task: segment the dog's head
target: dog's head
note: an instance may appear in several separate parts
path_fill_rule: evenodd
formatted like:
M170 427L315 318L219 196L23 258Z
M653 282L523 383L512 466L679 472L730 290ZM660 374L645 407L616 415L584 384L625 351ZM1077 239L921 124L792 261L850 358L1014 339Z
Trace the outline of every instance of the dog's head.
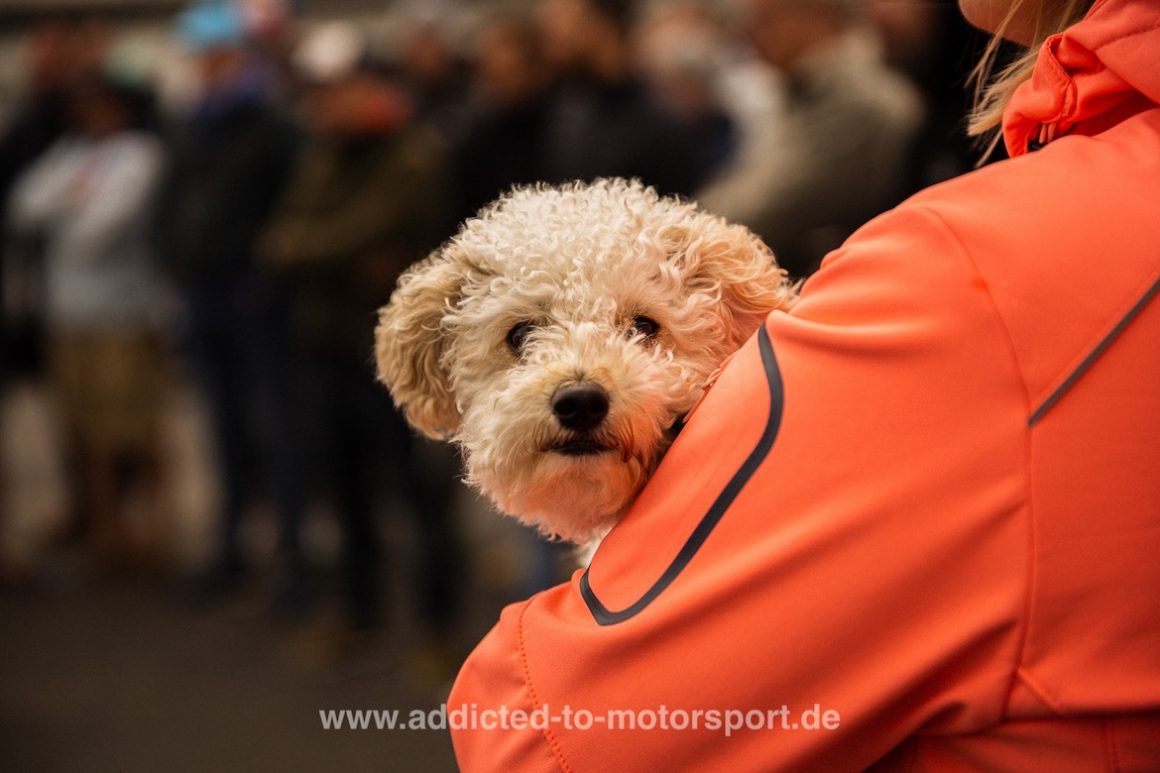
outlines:
M755 331L770 311L790 305L794 292L768 249L752 232L634 182L604 180L591 184L517 189L483 211L437 252L405 274L387 306L381 310L375 341L379 375L412 425L429 436L453 439L464 449L469 481L490 497L498 508L565 539L583 543L611 527L667 449L675 423L697 402L707 377Z

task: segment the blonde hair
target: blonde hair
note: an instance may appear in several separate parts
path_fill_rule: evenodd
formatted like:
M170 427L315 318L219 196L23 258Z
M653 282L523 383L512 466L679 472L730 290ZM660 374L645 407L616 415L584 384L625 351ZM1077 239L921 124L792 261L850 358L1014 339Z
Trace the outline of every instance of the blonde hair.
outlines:
M1008 13L995 31L980 60L971 73L969 81L974 87L974 105L968 119L968 135L983 138L990 136L982 159L989 157L1000 141L1003 112L1017 88L1031 77L1041 45L1048 37L1064 30L1083 18L1096 0L1041 0L1035 19L1032 39L1027 51L994 75L1003 34L1009 27L1025 0L1012 0Z

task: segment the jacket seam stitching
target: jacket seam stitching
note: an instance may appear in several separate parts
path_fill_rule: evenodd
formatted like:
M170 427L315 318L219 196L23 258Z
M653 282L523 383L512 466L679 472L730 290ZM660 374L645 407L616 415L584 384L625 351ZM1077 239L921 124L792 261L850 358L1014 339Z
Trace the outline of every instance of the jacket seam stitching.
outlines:
M521 609L518 619L517 630L518 651L525 684L534 710L538 711L541 705L532 681L525 644L524 629L524 617L531 604L531 599ZM564 773L571 773L571 769L563 755L560 747L552 732L550 727L544 727L542 733L549 746L558 765Z
M1118 755L1113 724L1111 718L1105 718L1104 723L1104 735L1110 770L1118 772L1122 769Z
M1088 358L1122 322L1124 318L1140 300L1142 295L1146 295L1148 290L1157 280L1154 274L1149 274L1138 286L1134 285L1127 301L1116 306L1116 312L1090 336L1086 338L1076 352L1042 392L1037 396L1032 406L1032 415L1035 415L1085 362Z
M1002 716L1007 715L1015 685L1019 679L1031 625L1032 611L1037 588L1037 569L1036 556L1037 534L1032 493L1032 462L1031 458L1032 432L1025 419L1022 423L1023 451L1023 492L1027 537L1026 552L1027 568L1019 638L1005 696L1002 705ZM1031 396L1026 377L1023 371L1013 339L988 285L965 244L950 224L934 208L922 207L953 242L975 277L981 281L991 313L1000 331L1022 392L1025 416L1029 416L1031 409Z
M1064 90L1061 111L1066 113L1074 96L1070 92L1073 80L1068 72L1059 61L1051 47L1052 43L1056 43L1062 35L1058 35L1044 44L1044 49L1040 54L1039 61L1045 62L1046 74L1053 76Z

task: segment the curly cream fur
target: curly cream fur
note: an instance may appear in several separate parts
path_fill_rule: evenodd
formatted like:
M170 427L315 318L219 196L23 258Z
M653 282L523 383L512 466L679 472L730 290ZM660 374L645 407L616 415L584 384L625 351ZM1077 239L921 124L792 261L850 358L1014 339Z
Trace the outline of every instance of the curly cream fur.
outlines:
M409 271L380 315L375 344L380 377L413 426L428 435L450 437L464 450L468 480L503 510L555 536L582 543L605 532L629 504L671 442L670 427L695 404L709 375L756 330L768 313L791 305L795 293L767 247L748 230L701 211L695 204L661 196L638 183L612 179L589 184L516 189L464 224L459 233L428 259ZM593 381L610 394L610 412L595 436L614 450L590 456L566 456L550 450L571 435L555 420L550 401L558 386ZM517 355L505 342L512 327L525 321L536 326ZM633 333L632 319L645 314L661 326L654 339Z

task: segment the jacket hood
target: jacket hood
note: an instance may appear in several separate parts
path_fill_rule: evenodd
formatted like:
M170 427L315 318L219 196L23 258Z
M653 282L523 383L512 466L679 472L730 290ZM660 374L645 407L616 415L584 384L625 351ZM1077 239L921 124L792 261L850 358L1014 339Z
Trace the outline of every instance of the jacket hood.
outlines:
M1033 141L1044 142L1068 132L1078 123L1106 114L1132 100L1146 99L1160 105L1160 0L1097 0L1085 18L1065 31L1049 38L1043 44L1031 79L1018 88L1005 112L1003 130L1008 151L1012 157L1026 153Z

